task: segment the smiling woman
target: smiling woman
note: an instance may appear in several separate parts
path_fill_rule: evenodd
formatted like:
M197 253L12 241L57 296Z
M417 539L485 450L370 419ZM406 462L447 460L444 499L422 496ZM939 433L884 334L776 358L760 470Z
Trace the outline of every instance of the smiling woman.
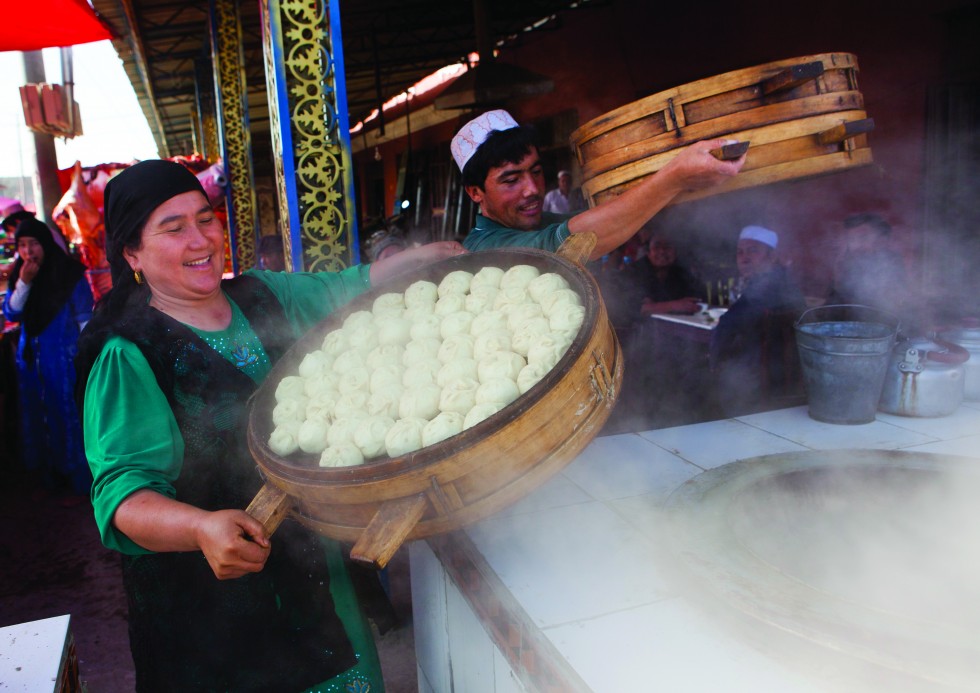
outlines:
M111 268L113 288L100 302L80 344L78 361L87 456L94 475L92 505L104 544L122 553L124 582L129 599L130 633L138 690L304 690L327 680L320 688L380 689L382 684L375 647L338 547L296 524L272 542L262 525L243 510L262 484L245 445L246 402L296 338L352 298L399 272L463 252L457 243L431 244L337 273L294 273L253 270L223 281L223 235L197 177L179 163L151 159L128 167L109 182L105 190L106 256Z
M146 283L150 290L150 305L183 322L203 330L221 330L227 327L231 314L228 302L220 299L219 287L224 267L224 228L201 191L190 191L176 195L153 210L146 222L139 248L124 248L123 254L141 284Z
M241 510L258 485L239 436L244 403L304 320L290 321L289 314L315 319L368 287L368 269L356 267L339 274L317 275L257 272L222 282L222 233L199 182L189 170L174 162L151 160L129 167L108 183L105 194L106 249L114 285L92 320L79 352L79 379L84 384L83 419L87 441L86 452L94 474L93 507L104 544L122 553L137 690L301 690L337 676L341 684L381 687L376 652L336 546L326 546L308 532L294 527L287 540L271 543L258 522ZM240 358L244 347L256 358Z

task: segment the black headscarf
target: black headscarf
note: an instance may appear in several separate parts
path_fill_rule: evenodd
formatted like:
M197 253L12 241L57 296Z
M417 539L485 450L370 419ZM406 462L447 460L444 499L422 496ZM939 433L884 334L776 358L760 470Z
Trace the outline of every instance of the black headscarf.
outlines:
M12 225L15 231L17 226L23 220L31 218L36 218L34 214L21 208L17 211L9 214L0 221L0 226L6 228Z
M124 248L138 248L141 244L142 231L149 217L157 207L174 197L185 192L198 191L207 197L202 185L195 175L180 163L163 160L148 160L136 164L124 170L109 181L104 192L104 218L106 237L106 256L110 265L113 287L118 288L124 275L131 275L132 271L123 255Z
M92 319L80 338L76 366L78 376L76 397L80 406L89 372L106 341L113 333L114 324L129 306L146 305L149 297L148 286L136 284L133 272L123 253L124 249L136 249L142 246L142 231L151 214L161 205L176 196L188 192L198 191L207 199L203 186L191 171L179 163L163 160L147 160L131 166L112 178L106 186L104 194L104 212L106 257L110 267L113 287L98 303Z
M26 334L33 337L41 334L69 300L78 282L84 277L85 267L78 261L68 256L54 240L52 229L43 222L31 216L20 221L15 230L15 241L27 237L36 239L42 247L44 256L37 274L31 283L31 289L24 307L21 324ZM19 278L24 262L19 254L10 273L8 284L8 293L13 291Z

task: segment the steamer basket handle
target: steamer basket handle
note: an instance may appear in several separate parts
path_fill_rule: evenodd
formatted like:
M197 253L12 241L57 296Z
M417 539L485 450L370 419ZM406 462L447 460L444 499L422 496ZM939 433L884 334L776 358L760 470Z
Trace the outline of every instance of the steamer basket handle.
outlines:
M588 260L597 243L597 237L593 232L571 233L557 250L556 254L565 259L576 263L583 266Z
M925 358L928 360L949 365L959 365L966 362L970 357L970 352L961 346L951 342L939 339L934 339L935 343L944 349L944 351L931 350L925 351Z
M246 509L247 513L263 524L268 536L272 535L285 518L290 508L290 500L288 495L280 489L266 482Z
M426 495L421 494L384 502L380 507L353 547L350 556L352 560L379 569L384 568L391 558L420 520L427 505Z

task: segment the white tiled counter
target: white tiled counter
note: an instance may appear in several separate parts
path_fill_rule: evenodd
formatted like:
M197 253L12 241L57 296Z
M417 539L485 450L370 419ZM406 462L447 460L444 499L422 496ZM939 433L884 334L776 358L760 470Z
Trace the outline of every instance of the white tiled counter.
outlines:
M966 403L950 416L939 419L916 419L879 414L875 422L857 426L827 425L808 418L805 406L668 429L596 438L563 472L513 507L466 530L409 545L416 647L421 691L597 691L769 691L796 692L852 689L822 672L787 666L762 644L741 637L685 595L661 543L665 501L678 486L706 470L745 458L786 452L850 448L910 450L980 457L980 403Z

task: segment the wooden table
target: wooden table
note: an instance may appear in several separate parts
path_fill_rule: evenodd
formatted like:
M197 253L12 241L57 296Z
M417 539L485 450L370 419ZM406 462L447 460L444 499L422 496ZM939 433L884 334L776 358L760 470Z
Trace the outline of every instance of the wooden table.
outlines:
M623 401L616 406L622 410L614 413L615 420L611 430L624 430L630 426L651 428L697 422L717 417L713 396L713 381L709 366L709 346L720 308L711 316L701 313L692 315L656 314L633 330L624 346L626 354L626 376L623 389Z

